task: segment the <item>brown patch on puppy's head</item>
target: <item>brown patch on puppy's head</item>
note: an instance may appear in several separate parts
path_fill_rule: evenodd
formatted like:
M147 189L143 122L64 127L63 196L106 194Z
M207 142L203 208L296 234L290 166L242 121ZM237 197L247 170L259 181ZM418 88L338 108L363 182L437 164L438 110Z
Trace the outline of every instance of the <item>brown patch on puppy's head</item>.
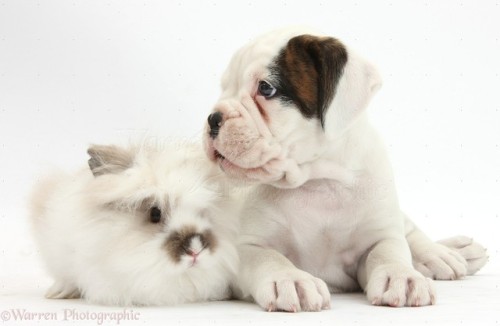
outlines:
M286 46L274 61L271 68L272 77L277 84L275 86L281 99L286 102L293 102L300 110L303 116L307 118L318 118L323 126L326 112L334 96L337 85L348 59L347 50L339 40L329 37L318 37L310 35L301 35L290 39Z

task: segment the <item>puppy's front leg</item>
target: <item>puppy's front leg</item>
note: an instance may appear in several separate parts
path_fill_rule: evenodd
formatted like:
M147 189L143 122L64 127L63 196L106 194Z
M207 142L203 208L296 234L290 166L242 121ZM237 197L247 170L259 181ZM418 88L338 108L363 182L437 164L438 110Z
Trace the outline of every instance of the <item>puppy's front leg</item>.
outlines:
M370 302L375 305L387 305L395 307L408 306L418 306L435 304L435 293L431 279L426 278L419 272L414 269L412 265L410 250L405 239L392 238L382 240L375 245L362 259L358 271L358 280L360 284L364 289Z
M253 245L245 244L239 246L240 260L241 258L240 271L238 274L238 285L244 297L252 296L259 305L268 311L287 311L291 312L306 311L319 311L330 308L330 294L325 282L303 271L296 268L288 259L278 252L272 249L268 249Z

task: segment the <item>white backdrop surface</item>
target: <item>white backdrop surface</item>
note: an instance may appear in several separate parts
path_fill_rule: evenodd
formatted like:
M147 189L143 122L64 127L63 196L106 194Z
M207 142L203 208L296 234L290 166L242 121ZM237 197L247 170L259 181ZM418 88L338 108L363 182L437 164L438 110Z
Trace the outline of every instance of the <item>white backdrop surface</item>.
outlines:
M489 248L490 262L478 275L459 282L438 282L439 297L437 306L415 309L395 309L371 307L361 295L333 295L331 311L314 314L267 314L250 304L230 302L201 304L170 308L136 308L140 318L125 322L136 325L147 322L233 324L301 324L305 322L353 324L426 323L447 324L496 324L500 322L499 222L500 206L500 3L496 1L118 1L60 1L0 0L0 314L6 311L12 316L8 322L30 324L26 321L13 320L13 310L56 313L57 320L61 322L67 309L79 312L118 312L124 309L91 306L79 301L49 301L42 298L50 280L43 271L26 222L26 198L37 177L55 166L71 170L86 163L86 147L92 143L124 143L131 139L147 137L147 141L160 142L170 138L199 139L204 121L219 92L219 79L233 52L244 43L263 32L288 25L306 24L341 39L377 65L384 79L384 85L369 109L374 122L386 140L395 171L402 206L431 237L436 239L458 234L470 235ZM74 323L98 324L97 320L87 317ZM38 324L49 325L49 321L40 320Z

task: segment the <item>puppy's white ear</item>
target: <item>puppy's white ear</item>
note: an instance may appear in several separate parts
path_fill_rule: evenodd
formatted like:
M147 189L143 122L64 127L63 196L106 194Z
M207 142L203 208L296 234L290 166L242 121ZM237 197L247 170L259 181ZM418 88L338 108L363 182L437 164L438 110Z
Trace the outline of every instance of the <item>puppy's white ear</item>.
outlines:
M342 132L366 109L372 98L382 86L382 79L376 67L371 63L361 58L351 51L349 51L349 57L342 77L339 82L336 95L327 113L327 122L326 131L332 133L337 134Z
M113 145L109 146L99 145L93 145L86 151L90 156L88 163L90 169L94 176L99 176L104 174L121 172L129 168L133 165L134 157L133 153L122 148Z

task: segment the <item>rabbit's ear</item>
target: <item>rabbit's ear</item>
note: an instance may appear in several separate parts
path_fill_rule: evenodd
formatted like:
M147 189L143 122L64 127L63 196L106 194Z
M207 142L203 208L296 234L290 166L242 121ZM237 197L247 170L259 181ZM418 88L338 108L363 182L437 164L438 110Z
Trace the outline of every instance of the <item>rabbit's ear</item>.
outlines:
M87 151L90 157L88 164L93 175L97 177L104 174L113 173L118 173L131 167L134 160L134 156L132 152L113 145L109 146L101 145L93 145Z

